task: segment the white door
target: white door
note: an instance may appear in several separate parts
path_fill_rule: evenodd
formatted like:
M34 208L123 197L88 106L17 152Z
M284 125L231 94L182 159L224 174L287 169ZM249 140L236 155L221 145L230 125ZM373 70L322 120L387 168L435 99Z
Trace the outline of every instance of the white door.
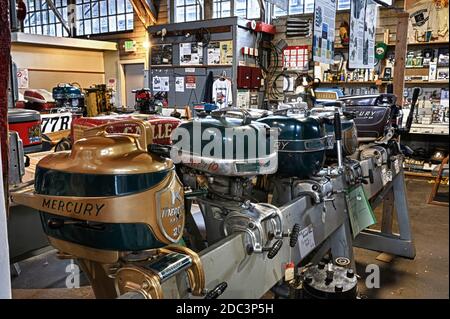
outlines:
M134 108L135 102L135 94L131 91L135 89L140 89L144 87L144 63L139 63L137 64L125 64L125 78L126 98L126 102L127 108Z

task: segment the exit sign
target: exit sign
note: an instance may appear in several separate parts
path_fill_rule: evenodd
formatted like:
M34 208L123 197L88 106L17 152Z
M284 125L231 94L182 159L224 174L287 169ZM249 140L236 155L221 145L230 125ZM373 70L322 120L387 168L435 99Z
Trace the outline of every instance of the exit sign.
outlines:
M136 50L136 41L132 40L128 40L124 41L124 48L125 52L135 52Z

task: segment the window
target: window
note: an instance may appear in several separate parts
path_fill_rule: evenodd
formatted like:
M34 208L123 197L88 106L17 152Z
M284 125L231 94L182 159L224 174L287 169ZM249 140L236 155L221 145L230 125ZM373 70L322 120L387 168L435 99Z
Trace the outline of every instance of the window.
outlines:
M203 16L203 0L175 0L175 22L182 22L195 21L200 20Z
M24 0L27 8L27 14L24 23L24 33L41 34L55 36L68 36L68 32L64 29L52 10L48 8L46 0ZM67 0L54 0L54 4L58 11L67 19ZM65 8L65 16L63 11Z
M77 35L83 35L116 32L131 30L133 30L133 8L131 4L128 0L76 0L77 6Z
M133 8L129 0L76 0L76 19L77 35L81 36L94 34L133 30L133 24L134 20L133 13ZM63 28L62 24L48 6L46 0L25 0L27 7L28 14L24 22L24 31L27 33L48 35L55 36L68 36L67 31ZM65 21L67 21L67 0L54 0L55 6L62 16Z
M234 0L234 14L237 16L248 19L256 19L260 17L260 9L259 5L258 0Z
M231 15L231 1L233 0L213 0L213 18L219 18L230 17Z
M286 0L289 1L288 11L283 10L274 5L274 17L289 15L301 14L306 13L314 13L314 0ZM337 10L345 10L350 9L350 0L338 0Z

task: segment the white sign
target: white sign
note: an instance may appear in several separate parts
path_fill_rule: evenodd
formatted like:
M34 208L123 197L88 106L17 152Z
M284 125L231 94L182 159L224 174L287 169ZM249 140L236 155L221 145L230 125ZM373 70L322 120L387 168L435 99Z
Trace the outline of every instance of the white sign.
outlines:
M111 89L114 89L115 91L116 87L116 82L117 82L115 78L109 78L107 82L107 87Z
M18 88L29 88L29 78L28 69L20 68L19 68L17 72Z
M203 45L202 41L197 43L180 43L180 65L198 65L203 64Z
M184 92L184 77L176 77L175 80L175 91L178 92Z
M302 230L300 232L298 240L299 244L300 256L303 258L307 256L309 252L310 252L314 249L316 245L315 245L313 229L312 225L308 226Z
M375 63L375 47L376 25L378 9L376 3L372 0L351 0L351 7L350 30L349 55L349 68L358 68L369 69L374 67Z
M336 6L338 2L335 0L315 0L314 24L313 45L313 61L329 64L333 63L334 53L335 31Z
M169 77L164 77L154 76L152 81L153 87L153 91L156 92L168 92L169 90Z
M41 114L41 129L42 133L48 133L71 129L70 128L71 126L72 117L72 113L68 112L63 113L43 114Z

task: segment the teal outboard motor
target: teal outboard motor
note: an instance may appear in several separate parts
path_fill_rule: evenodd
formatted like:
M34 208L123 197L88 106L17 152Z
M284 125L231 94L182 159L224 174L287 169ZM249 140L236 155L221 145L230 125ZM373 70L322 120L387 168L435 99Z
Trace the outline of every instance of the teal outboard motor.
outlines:
M334 141L334 145L332 149L327 151L326 156L330 159L337 159L337 149L335 141L335 129L333 121L335 114L335 108L338 107L340 112L340 118L342 137L342 148L344 156L349 156L355 153L358 147L358 131L355 122L356 115L351 112L344 111L340 102L337 101L332 104L326 104L326 106L318 106L309 110L309 115L315 117L322 119L325 125L325 130L331 141Z
M252 121L249 115L245 110L227 109L211 111L211 116L196 119L180 124L172 135L172 154L184 165L214 176L234 176L239 177L271 174L277 171L277 154L275 148L275 139L270 140L271 128L266 124ZM240 117L230 117L236 114Z
M212 111L209 116L194 119L179 125L172 134L172 143L171 158L178 165L183 184L194 190L203 190L206 194L195 197L204 218L206 229L206 240L209 245L213 244L233 233L244 233L245 244L248 254L259 253L267 253L267 258L274 258L283 244L283 237L291 237L296 239L291 241L295 245L298 234L298 227L290 231L283 229L283 220L281 212L276 206L265 203L256 203L252 193L254 182L257 176L274 174L277 170L278 159L275 130L265 123L252 121L252 114L243 109L224 108Z
M57 108L61 109L62 108L67 110L73 113L85 113L85 106L84 95L79 87L72 84L62 83L53 88L52 93L53 98L55 101Z
M272 128L279 130L278 143L278 157L279 167L277 174L283 176L294 176L300 178L307 178L315 174L320 171L324 164L327 149L331 148L330 140L327 135L324 123L319 118L309 117L295 117L287 115L287 110L283 110L279 112L274 112L274 116L269 116L258 120L258 122L267 124Z

